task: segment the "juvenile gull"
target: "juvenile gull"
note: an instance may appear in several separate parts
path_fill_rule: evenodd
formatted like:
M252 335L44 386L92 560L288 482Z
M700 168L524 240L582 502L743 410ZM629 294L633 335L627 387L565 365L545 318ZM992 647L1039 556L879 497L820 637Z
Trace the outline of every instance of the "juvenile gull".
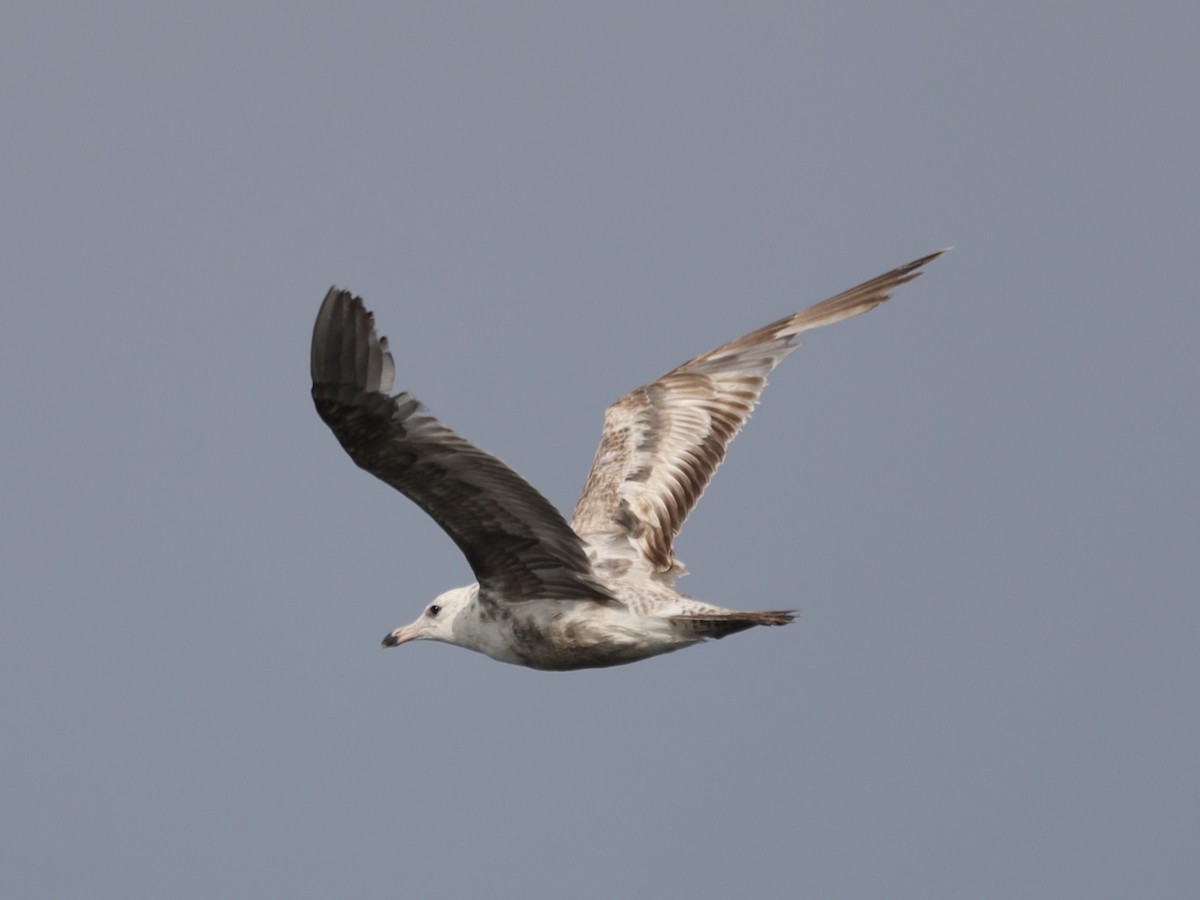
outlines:
M734 611L687 597L674 589L674 580L686 573L672 551L674 539L760 397L768 372L797 347L798 334L866 312L888 299L895 288L919 276L919 269L945 251L939 250L695 358L621 398L607 409L600 444L570 524L536 489L505 464L448 429L407 391L391 396L395 368L386 338L377 337L372 316L359 297L331 287L316 318L311 349L312 394L318 412L356 464L406 495L441 526L464 554L478 582L440 594L412 624L393 630L382 642L388 648L413 640L436 640L480 652L500 661L549 671L627 664L762 625L784 625L794 620L792 610Z

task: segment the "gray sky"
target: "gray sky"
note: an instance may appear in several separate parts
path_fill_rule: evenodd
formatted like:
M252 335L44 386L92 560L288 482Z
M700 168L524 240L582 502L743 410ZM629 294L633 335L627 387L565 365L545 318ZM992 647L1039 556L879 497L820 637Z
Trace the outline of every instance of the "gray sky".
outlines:
M1197 549L1200 527L1196 258L1200 229L1199 8L1193 3L819 4L412 4L297 12L295 5L8 4L0 31L3 432L0 892L9 897L454 896L1193 897L1200 883ZM313 315L332 281L364 295L396 352L399 379L452 427L509 462L563 508L572 505L593 453L605 404L692 355L947 243L957 247L881 310L812 335L782 367L682 537L687 593L738 608L800 607L800 622L613 670L551 675L431 643L381 653L378 641L440 591L471 580L457 549L415 506L353 467L311 408L306 358Z

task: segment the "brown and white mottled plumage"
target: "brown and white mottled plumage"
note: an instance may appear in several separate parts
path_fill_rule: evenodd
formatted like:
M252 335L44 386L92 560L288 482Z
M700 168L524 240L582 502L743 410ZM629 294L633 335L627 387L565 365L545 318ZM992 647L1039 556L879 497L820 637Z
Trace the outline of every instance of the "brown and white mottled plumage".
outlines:
M783 625L793 620L791 611L737 612L697 601L675 592L672 582L684 572L674 555L674 539L760 397L768 372L797 347L797 335L868 311L888 299L893 289L917 277L939 250L695 358L621 398L607 410L600 445L570 524L539 492L504 463L452 432L407 392L391 396L395 366L385 338L376 336L372 316L358 297L332 287L314 324L311 367L315 408L356 464L408 496L447 532L467 558L478 583L441 594L414 623L389 633L385 647L417 639L439 640L482 652L502 661L544 669L573 669L631 662L760 625Z

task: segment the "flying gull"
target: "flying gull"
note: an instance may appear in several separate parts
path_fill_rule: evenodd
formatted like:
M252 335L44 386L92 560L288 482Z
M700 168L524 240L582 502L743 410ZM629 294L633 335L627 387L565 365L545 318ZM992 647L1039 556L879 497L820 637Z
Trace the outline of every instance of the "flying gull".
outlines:
M390 632L382 643L389 648L414 640L435 640L477 651L504 662L547 670L565 670L626 664L762 625L783 625L793 621L793 610L735 611L693 599L674 590L674 580L685 573L673 550L674 539L760 397L768 373L798 346L797 335L872 310L944 251L939 250L699 356L617 400L606 412L599 448L569 524L544 496L504 463L448 429L407 391L392 396L395 361L360 298L331 287L316 318L311 349L312 394L318 412L356 464L406 495L441 526L464 554L478 582L439 595L414 622Z

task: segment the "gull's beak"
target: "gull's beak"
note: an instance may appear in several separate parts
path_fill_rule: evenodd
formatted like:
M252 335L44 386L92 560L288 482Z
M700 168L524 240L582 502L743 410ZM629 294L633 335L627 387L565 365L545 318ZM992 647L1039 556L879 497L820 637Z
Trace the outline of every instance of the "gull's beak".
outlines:
M390 648L418 638L417 629L414 625L408 625L397 629L388 634L382 641L383 648Z

